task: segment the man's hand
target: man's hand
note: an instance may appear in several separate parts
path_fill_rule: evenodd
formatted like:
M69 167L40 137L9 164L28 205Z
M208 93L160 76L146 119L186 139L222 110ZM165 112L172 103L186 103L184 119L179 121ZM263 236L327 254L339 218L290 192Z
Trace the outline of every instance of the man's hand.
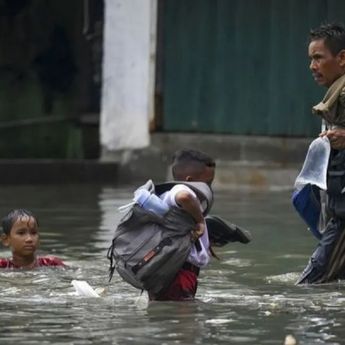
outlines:
M320 137L322 137L327 136L330 142L332 148L337 150L341 150L345 149L345 128L335 128L337 129L327 130L320 133Z

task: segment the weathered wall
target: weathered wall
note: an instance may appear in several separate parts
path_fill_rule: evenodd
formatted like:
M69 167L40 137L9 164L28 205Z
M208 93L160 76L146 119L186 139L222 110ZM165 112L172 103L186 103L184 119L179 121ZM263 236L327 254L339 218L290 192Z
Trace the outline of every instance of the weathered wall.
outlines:
M309 70L307 47L309 30L328 20L343 20L345 13L345 2L340 0L246 0L163 0L162 41L163 58L162 67L162 97L163 101L162 130L169 132L194 132L293 137L316 136L320 128L320 119L311 115L311 107L320 101L325 91L316 85ZM338 3L336 10L331 7Z
M156 0L105 0L103 75L103 83L100 134L101 142L104 150L113 151L145 147L149 144L149 121L152 116L152 105L154 86L154 49L156 13Z

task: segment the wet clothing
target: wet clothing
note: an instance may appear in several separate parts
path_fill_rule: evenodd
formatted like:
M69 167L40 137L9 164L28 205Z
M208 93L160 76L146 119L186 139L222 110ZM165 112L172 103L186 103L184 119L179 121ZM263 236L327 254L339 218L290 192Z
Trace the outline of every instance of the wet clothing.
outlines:
M150 300L165 301L180 301L193 300L195 296L197 289L197 279L199 271L199 268L189 263L185 263L185 265L179 270L172 283L168 287L162 291L158 295L154 295L149 292L149 296Z
M311 257L307 266L304 270L297 282L297 284L310 283L324 283L345 278L345 220L332 218L328 223L320 241L316 249Z
M187 259L187 262L191 263L196 266L201 267L206 266L209 262L210 258L209 251L210 246L208 232L205 225L205 231L199 239L201 250L197 250L196 246L193 244L190 254ZM185 185L179 184L174 186L171 190L163 194L161 197L166 204L170 207L172 206L179 207L176 202L175 198L177 194L181 191L185 191L191 194L196 198L197 198L196 194L188 187ZM202 204L200 208L203 208Z
M311 257L307 266L298 280L296 284L307 283L324 283L345 278L345 194L341 192L345 186L345 150L338 151L332 149L328 166L327 186L326 215L328 219L325 229L322 234L318 246Z
M182 268L178 272L171 284L167 288L155 295L149 292L149 296L150 300L169 301L176 301L193 300L196 293L198 284L197 279L201 267L203 267L207 265L210 259L209 250L210 245L206 225L205 228L205 233L199 238L200 248L198 249L193 244L190 254ZM179 207L176 202L175 198L177 193L183 190L186 191L196 197L196 194L191 189L184 185L180 184L174 186L171 190L163 194L161 197L168 206L172 206ZM200 208L203 208L202 204Z
M329 219L323 232L318 246L311 257L307 266L297 283L323 283L343 278L345 271L345 267L344 263L345 259L345 194L341 193L345 185L345 150L338 151L332 149L328 166L326 212Z
M44 257L37 257L33 266L33 268L44 267L57 267L57 266L61 267L65 267L65 265L62 260L56 257L50 256L46 256ZM0 268L13 268L11 269L22 268L18 266L17 266L13 263L12 258L0 258Z
M337 79L328 89L323 99L320 103L316 105L312 108L312 112L317 115L323 118L327 123L329 128L333 128L340 127L345 128L345 74Z
M297 282L297 284L308 283L324 283L345 278L345 193L342 193L345 183L345 150L336 150L332 149L328 166L327 175L327 196L325 200L325 217L328 221L326 225L320 241L309 262ZM345 128L345 74L334 82L329 88L323 100L317 105L313 107L313 113L319 115L326 121L327 129L332 129L338 127Z

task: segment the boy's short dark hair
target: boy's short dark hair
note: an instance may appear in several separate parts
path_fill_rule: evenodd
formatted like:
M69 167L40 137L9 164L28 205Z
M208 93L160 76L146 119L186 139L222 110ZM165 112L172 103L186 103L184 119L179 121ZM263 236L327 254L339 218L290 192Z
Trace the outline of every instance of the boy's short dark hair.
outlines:
M175 179L181 179L181 174L184 174L184 170L185 171L193 166L197 168L211 167L215 168L216 166L214 159L204 152L191 149L182 149L184 150L179 150L175 152L172 158L172 174Z
M345 49L345 28L343 24L337 23L331 23L327 24L323 24L319 27L311 30L309 36L311 41L323 39L325 46L329 49L333 56L337 55L341 50Z
M30 217L34 218L38 226L38 221L35 215L30 211L26 209L12 209L2 220L2 230L4 234L9 235L14 223L21 217Z

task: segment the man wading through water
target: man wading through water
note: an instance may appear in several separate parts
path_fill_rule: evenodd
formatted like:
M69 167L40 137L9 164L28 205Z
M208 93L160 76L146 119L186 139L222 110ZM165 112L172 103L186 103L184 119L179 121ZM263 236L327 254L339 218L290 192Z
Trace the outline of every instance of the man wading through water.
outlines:
M310 61L310 68L315 81L320 85L328 88L323 100L317 105L313 107L313 113L321 116L327 128L319 135L328 137L331 147L331 153L328 167L327 182L326 214L327 222L321 239L308 264L297 283L323 283L345 278L345 193L341 193L345 186L345 29L343 25L333 24L326 24L310 32L310 42L308 50Z

